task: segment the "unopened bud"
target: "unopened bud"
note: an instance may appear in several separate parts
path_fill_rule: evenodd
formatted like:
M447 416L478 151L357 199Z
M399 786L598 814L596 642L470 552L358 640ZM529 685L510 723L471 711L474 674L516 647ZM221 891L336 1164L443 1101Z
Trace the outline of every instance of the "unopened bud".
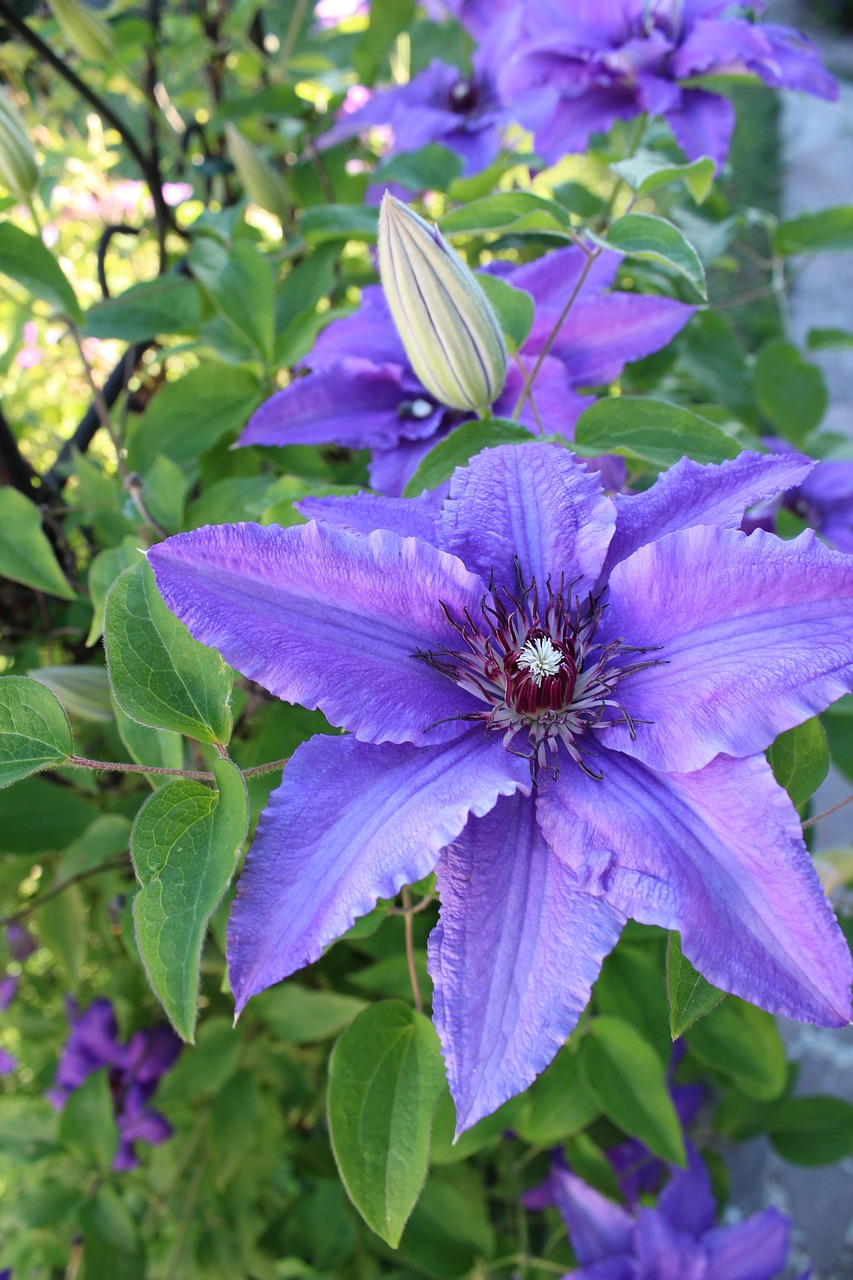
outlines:
M0 184L20 199L25 200L29 198L38 180L38 171L34 151L21 117L9 96L0 89Z
M497 318L473 273L427 222L386 192L381 207L378 239L380 276L395 325L416 375L439 402L461 410L479 411L490 405L503 389L507 365L506 348Z
M94 62L105 62L111 60L114 50L112 32L106 22L79 0L49 0L49 4L55 18L65 37L74 49L82 56Z
M232 123L226 121L225 130L229 154L247 196L256 204L282 219L287 216L290 203L285 183L259 152Z

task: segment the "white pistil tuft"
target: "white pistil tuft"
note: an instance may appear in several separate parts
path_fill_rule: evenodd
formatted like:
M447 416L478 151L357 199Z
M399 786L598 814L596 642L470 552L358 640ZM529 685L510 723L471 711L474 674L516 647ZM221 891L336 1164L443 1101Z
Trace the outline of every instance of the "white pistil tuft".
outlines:
M518 658L517 663L519 667L528 669L537 687L546 676L556 675L560 669L563 655L546 636L535 639L530 639L524 646Z

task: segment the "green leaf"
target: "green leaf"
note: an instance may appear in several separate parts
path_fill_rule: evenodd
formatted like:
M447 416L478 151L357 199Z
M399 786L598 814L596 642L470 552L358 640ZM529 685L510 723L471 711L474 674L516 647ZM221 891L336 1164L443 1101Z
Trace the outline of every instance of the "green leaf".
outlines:
M134 285L117 297L107 299L90 307L84 315L83 334L94 338L119 340L129 343L142 343L164 334L193 333L197 331L201 322L201 308L198 286L185 276L168 275Z
M477 272L477 278L496 314L511 354L519 350L530 333L534 316L534 302L530 294L511 285L507 281L486 272Z
M367 1006L363 1000L337 992L312 990L291 980L262 993L252 1000L253 1013L282 1039L297 1044L317 1043L336 1036Z
M795 807L799 808L811 797L827 776L830 762L827 738L820 720L814 717L780 735L768 750L768 758L776 780L787 792Z
M377 185L396 183L413 192L428 190L444 191L461 175L463 166L462 159L457 153L437 144L431 144L416 151L399 153L378 166L373 175L372 182Z
M334 1046L329 1065L328 1120L332 1145L338 1169L350 1199L370 1227L393 1248L398 1245L404 1227L424 1183L428 1165L430 1124L446 1082L438 1042L430 1021L400 1001L379 1002L358 1015Z
M677 181L682 181L697 204L703 203L712 189L716 166L710 157L702 156L687 164L676 164L656 152L641 150L630 158L612 165L615 172L639 195L645 195L661 187Z
M716 1007L725 997L725 993L713 986L697 972L683 954L679 935L673 931L669 937L667 956L667 982L671 1036L673 1040L679 1038L699 1019Z
M157 590L154 576L147 564L142 562L122 572L109 592L105 615L105 640L113 692L122 709L140 723L185 734L202 741L225 744L231 735L230 695L232 679L230 670L216 652L194 640L182 623L171 614Z
M310 244L320 245L336 241L374 242L376 238L378 229L378 209L370 206L342 205L329 204L308 207L299 221L302 234Z
M72 839L82 834L99 813L92 801L68 788L44 777L28 777L14 786L0 791L0 851L25 856L64 849Z
M39 512L35 505L15 489L8 486L0 488L0 575L39 591L67 600L75 600L75 594L59 566L50 543L42 530Z
M191 1047L185 1047L174 1067L160 1083L157 1098L166 1107L180 1106L217 1093L234 1074L238 1068L242 1045L241 1038L232 1025L230 1019L223 1017L208 1017L199 1025L196 1043Z
M369 26L358 40L353 51L353 64L361 83L372 87L388 53L398 36L410 26L414 16L414 0L371 0Z
M729 997L706 1016L694 1024L687 1033L686 1040L690 1052L707 1066L731 1079L743 1093L760 1101L771 1101L780 1096L786 1087L787 1073L785 1050L772 1016L734 997Z
M112 1099L106 1068L91 1073L79 1087L70 1094L62 1111L59 1124L59 1136L61 1143L91 1167L105 1173L109 1170L117 1149L119 1135L114 1116Z
M0 678L0 787L4 787L37 771L62 764L73 754L73 743L67 715L58 700L44 685L26 677L8 676Z
M587 1090L607 1117L627 1133L643 1142L656 1154L668 1162L684 1166L686 1159L680 1123L669 1093L664 1065L656 1052L633 1026L618 1018L600 1016L591 1021L579 1055L582 1077Z
M624 940L606 957L595 988L595 1008L599 1013L620 1018L632 1024L656 1051L666 1066L669 1061L671 1050L668 1020L662 997L664 984L663 965L659 947L646 944L632 944Z
M517 229L523 224L524 229L551 228L563 231L571 225L571 219L567 210L557 202L528 192L513 191L494 194L475 201L444 216L438 224L445 235L462 234L480 234Z
M246 240L237 240L229 249L210 236L198 236L193 240L189 256L189 264L193 275L210 296L217 310L236 334L247 341L267 364L272 361L274 336L274 282L268 262L253 244Z
M497 1110L466 1130L456 1139L457 1112L450 1092L446 1090L434 1113L431 1133L430 1156L430 1166L455 1164L467 1159L487 1145L501 1140L506 1129L517 1129L515 1122L519 1111L519 1098L511 1099Z
M145 1280L146 1271L143 1245L139 1237L136 1225L121 1197L111 1184L106 1183L98 1187L93 1198L80 1212L80 1225L83 1235L83 1254L85 1270L82 1280L101 1280L105 1277L119 1277L123 1280Z
M804 360L795 346L782 340L774 340L763 348L756 361L754 371L755 389L761 411L786 438L800 445L822 419L827 408L827 390L822 372L816 365Z
M835 327L816 327L809 329L807 336L807 346L809 350L844 349L853 347L853 332Z
M774 250L777 255L788 256L807 252L828 251L843 251L853 249L853 204L820 210L816 213L806 214L781 222L776 229L774 240Z
M103 551L94 557L89 568L88 585L93 611L93 618L85 644L90 647L96 643L103 633L105 603L109 588L121 572L139 560L140 553L137 539L128 536L123 539L120 545Z
M611 224L604 239L599 241L604 246L629 256L671 267L687 279L703 299L707 297L704 268L696 250L679 229L665 219L649 214L627 214Z
M257 1152L264 1119L263 1095L258 1081L246 1071L239 1071L231 1077L217 1094L210 1109L211 1174L214 1185L221 1191L241 1170L245 1173L246 1163Z
M34 668L27 673L30 677L42 684L54 694L68 713L79 720L95 723L110 723L113 718L107 673L104 667L69 664L63 666Z
M709 422L681 406L642 397L615 396L599 399L582 413L575 427L574 444L576 451L589 457L611 452L656 469L668 468L685 456L702 463L717 463L736 456L741 451L738 442Z
M839 1097L819 1095L789 1098L775 1109L768 1127L771 1142L782 1158L795 1164L810 1166L834 1163L853 1155L853 1104Z
M39 925L44 943L50 950L58 967L63 970L67 986L73 991L78 990L88 953L89 907L79 885L71 884L63 889L62 893L45 901L39 908Z
M138 813L131 835L131 856L141 887L133 902L137 942L150 982L177 1032L184 1040L192 1041L196 1024L201 950L209 919L232 880L248 826L248 802L244 778L235 764L223 759L214 763L218 792L188 778L167 784L150 796Z
M552 1146L585 1129L600 1113L599 1103L585 1085L577 1046L573 1044L564 1047L545 1071L522 1096L517 1113L513 1118L511 1127L524 1141L537 1146Z
M193 461L215 445L227 434L240 432L262 396L262 388L256 375L248 370L211 362L206 362L172 382L168 382L158 391L135 428L128 451L128 465L131 470L144 472L160 452L178 463Z
M432 489L448 480L457 466L465 466L471 458L485 448L501 444L528 443L535 438L531 432L517 423L502 419L471 420L463 423L442 440L424 457L404 490L404 497L416 497L425 489Z
M86 873L128 851L131 825L128 819L118 814L103 814L93 821L82 836L72 841L64 851L55 871L54 885L62 884L76 876Z
M61 311L72 320L79 321L82 314L73 289L58 262L38 237L30 235L7 220L0 225L0 273L15 280L26 288L32 295L49 303Z

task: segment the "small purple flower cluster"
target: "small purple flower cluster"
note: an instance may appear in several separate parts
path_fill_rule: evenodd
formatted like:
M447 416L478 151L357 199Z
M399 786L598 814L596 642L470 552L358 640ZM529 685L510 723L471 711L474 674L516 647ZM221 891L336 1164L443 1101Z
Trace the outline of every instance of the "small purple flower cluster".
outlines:
M162 1115L147 1105L157 1088L160 1080L173 1066L180 1052L181 1042L166 1025L135 1032L126 1044L119 1043L117 1023L112 1005L108 999L96 999L83 1012L69 999L70 1033L59 1062L54 1085L47 1096L57 1109L62 1109L69 1098L93 1072L107 1069L120 1142L113 1163L114 1171L128 1171L140 1164L133 1145L138 1140L157 1146L172 1135L172 1127Z

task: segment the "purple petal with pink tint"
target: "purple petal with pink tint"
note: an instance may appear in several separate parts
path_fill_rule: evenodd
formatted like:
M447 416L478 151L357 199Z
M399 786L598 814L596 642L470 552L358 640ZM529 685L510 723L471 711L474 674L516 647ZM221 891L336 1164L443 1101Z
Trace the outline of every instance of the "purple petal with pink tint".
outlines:
M499 797L530 786L528 763L503 751L498 738L485 739L478 729L442 747L416 749L408 745L367 746L351 738L315 737L298 748L263 814L239 884L228 927L229 972L239 1011L251 996L319 958L321 952L382 898L394 898L403 884L421 879L433 869L442 848L459 835L470 814L484 815Z
M434 1019L442 1044L460 1133L529 1085L550 1062L572 1030L586 1005L603 959L617 942L625 918L602 901L579 891L574 875L556 858L543 839L537 823L534 804L522 795L500 799L487 816L470 819L461 835L444 852L437 866L437 881L441 904L440 922L428 940L429 969L435 986Z
M721 755L704 769L688 774L660 774L602 745L594 762L604 775L598 782L575 768L564 768L557 781L540 782L538 813L546 840L575 873L584 889L637 920L680 932L684 954L710 982L772 1012L823 1025L842 1025L850 1021L851 955L803 844L798 815L762 756L737 761Z
M697 526L640 548L614 568L600 634L652 652L647 655L655 664L630 676L619 687L621 703L638 723L634 739L626 724L607 730L607 743L660 770L687 771L700 768L720 753L744 757L765 750L780 733L820 712L853 687L853 560L842 553L830 551L809 531L787 543L759 529L748 536L736 530Z
M462 731L458 721L430 727L471 707L475 700L415 656L417 652L456 647L458 635L444 616L442 601L457 618L478 607L485 588L457 559L412 538L403 539L384 530L365 536L333 525L311 524L285 529L247 524L209 527L168 539L148 552L164 600L198 640L219 650L227 662L280 697L324 712L331 723L354 730L362 740L439 742Z

